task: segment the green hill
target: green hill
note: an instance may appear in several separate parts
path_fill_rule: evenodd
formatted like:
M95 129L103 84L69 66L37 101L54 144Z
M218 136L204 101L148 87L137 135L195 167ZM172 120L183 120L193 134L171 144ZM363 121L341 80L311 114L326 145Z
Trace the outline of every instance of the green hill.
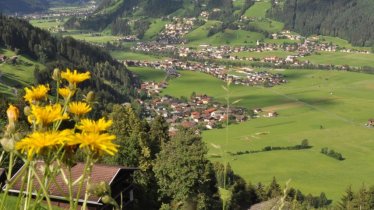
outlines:
M1 0L0 3L0 12L7 13L12 13L16 12L21 13L26 13L39 11L47 9L49 4L47 0Z
M34 76L35 82L40 83L49 83L53 84L50 79L53 69L57 67L61 69L68 68L84 71L90 70L92 76L91 80L82 84L82 89L83 93L93 90L103 103L101 106L109 102L124 102L129 101L137 94L133 87L138 84L137 80L128 69L111 57L110 54L98 47L93 46L87 43L78 41L70 37L62 38L57 38L45 31L34 27L25 21L0 15L0 48L4 48L17 50L22 55L24 55L31 59L36 60L45 65L47 68L41 68L33 72Z
M374 7L374 1L370 0L304 0L284 0L282 3L275 4L273 0L273 8L269 14L271 16L285 23L285 27L305 35L319 34L339 37L347 40L356 45L363 46L372 46L374 43L374 27L367 27L374 24L374 19L373 15Z

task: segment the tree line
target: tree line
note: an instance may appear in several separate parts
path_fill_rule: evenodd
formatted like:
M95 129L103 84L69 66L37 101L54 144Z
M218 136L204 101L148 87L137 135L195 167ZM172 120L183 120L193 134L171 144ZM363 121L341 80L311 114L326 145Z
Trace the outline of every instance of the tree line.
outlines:
M374 28L369 26L373 25L374 21L374 18L372 14L374 10L374 2L370 0L339 0L319 1L317 2L313 0L286 0L282 3L274 4L275 0L273 0L273 8L268 12L268 16L284 22L286 28L300 33L306 36L315 34L319 34L338 37L348 40L352 44L360 46L373 46L374 42Z

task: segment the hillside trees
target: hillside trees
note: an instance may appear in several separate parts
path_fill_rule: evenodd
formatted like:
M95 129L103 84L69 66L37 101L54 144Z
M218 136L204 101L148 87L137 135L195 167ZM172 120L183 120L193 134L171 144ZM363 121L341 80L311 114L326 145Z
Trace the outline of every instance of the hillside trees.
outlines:
M169 14L175 11L183 6L183 0L147 0L144 9L145 13L152 17L157 17Z
M356 45L363 46L372 46L374 43L374 27L366 27L374 24L374 18L371 13L374 9L374 2L370 0L332 0L328 1L320 0L317 1L313 0L285 0L284 4L279 4L275 5L269 13L270 16L285 23L285 27L289 29L294 30L304 35L320 34L340 37L347 40Z
M161 206L158 200L158 187L153 170L153 163L157 153L159 153L160 143L168 138L168 126L163 123L165 119L158 118L149 125L147 122L141 120L135 113L130 106L114 105L110 118L114 121L110 131L117 135L117 142L120 146L119 151L114 157L106 159L105 162L117 165L121 165L133 167L138 167L139 169L134 176L134 181L136 186L135 195L136 201L135 199L134 209L157 209Z
M157 156L154 168L155 175L160 188L160 193L164 201L171 204L175 209L190 207L192 209L217 209L219 202L217 195L216 181L212 165L206 158L207 149L200 137L196 135L190 130L180 130L172 140L161 146L161 151Z
M82 70L90 70L92 79L81 84L82 94L86 94L90 90L95 91L96 96L102 103L98 104L100 109L104 109L105 104L109 102L124 102L129 101L137 94L134 87L138 86L138 82L133 76L125 67L112 58L109 54L100 48L74 39L70 37L62 38L58 38L54 37L45 31L34 27L25 21L0 15L0 47L5 47L11 49L19 49L20 53L28 56L45 64L46 69L38 69L33 73L36 79L36 83L49 83L53 87L54 83L51 83L50 76L56 67L62 69L68 68Z

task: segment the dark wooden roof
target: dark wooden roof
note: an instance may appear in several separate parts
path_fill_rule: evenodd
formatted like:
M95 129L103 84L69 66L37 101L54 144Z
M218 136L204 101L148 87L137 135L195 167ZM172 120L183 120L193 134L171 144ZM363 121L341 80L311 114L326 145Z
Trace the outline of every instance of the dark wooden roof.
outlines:
M137 168L124 167L120 166L114 166L102 164L94 164L91 175L91 183L99 183L103 181L111 185L114 180L121 171L125 171L129 173L133 173ZM58 173L56 176L56 183L52 183L49 189L50 194L52 199L59 200L64 200L65 197L68 197L68 186L64 183L64 179L62 173ZM72 180L74 181L78 179L83 173L84 169L84 163L78 163L72 167ZM21 185L22 184L21 179L17 179L11 190L8 192L15 193L20 193ZM101 198L94 195L91 195L89 198L88 203L93 204L99 204ZM44 167L44 161L38 161L35 167L39 176L42 177L42 173L40 169ZM19 176L25 175L26 173L21 174L24 166L12 177L11 181L15 179ZM84 183L79 199L83 201L84 197L84 193L86 189ZM73 186L73 192L74 196L76 198L79 185ZM33 183L34 184L33 189L39 189L39 185L35 177ZM69 173L65 167L64 172L66 176ZM6 187L4 185L3 189Z

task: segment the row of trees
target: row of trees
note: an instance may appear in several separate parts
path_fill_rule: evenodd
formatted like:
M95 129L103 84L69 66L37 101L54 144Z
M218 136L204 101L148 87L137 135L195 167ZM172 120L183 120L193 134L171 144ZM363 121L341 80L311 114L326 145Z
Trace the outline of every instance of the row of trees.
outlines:
M341 161L344 160L346 159L342 156L342 154L338 152L337 152L332 149L329 150L327 147L325 147L321 149L321 153L333 158Z
M367 27L374 23L374 19L372 12L374 9L374 2L369 0L340 0L318 1L318 3L313 0L285 0L284 4L273 4L274 6L269 13L270 16L285 23L285 27L289 29L294 30L304 35L320 34L325 35L340 37L347 40L356 45L363 46L372 46L374 43L374 29L371 27Z
M369 210L374 209L374 186L372 186L368 187L363 184L357 191L353 191L352 187L350 186L346 189L345 193L342 197L341 200L338 205L340 209L355 210Z

